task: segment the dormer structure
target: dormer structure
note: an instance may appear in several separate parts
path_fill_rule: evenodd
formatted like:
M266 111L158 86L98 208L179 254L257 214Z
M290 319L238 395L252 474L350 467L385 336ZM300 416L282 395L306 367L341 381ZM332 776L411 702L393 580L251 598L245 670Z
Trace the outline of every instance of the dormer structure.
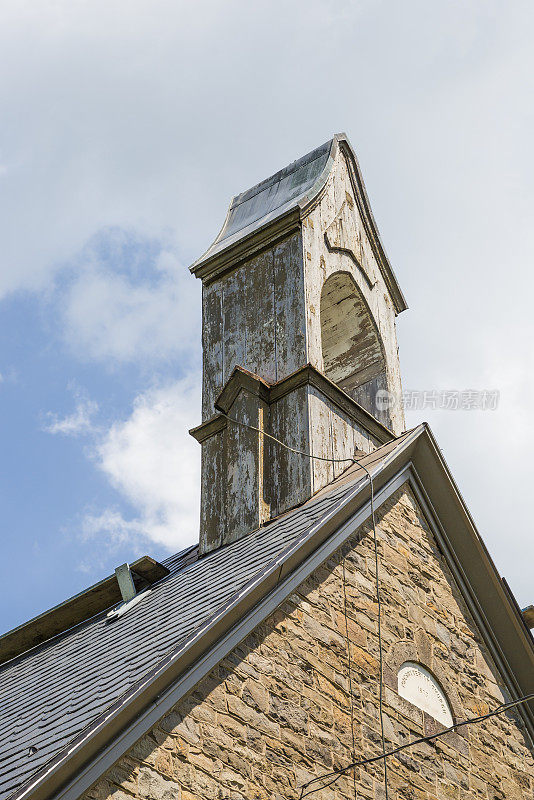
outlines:
M380 239L354 152L345 134L341 134L233 200L221 231L208 251L190 268L203 282L203 376L202 425L191 432L202 444L201 550L208 551L247 533L283 511L309 498L346 468L355 452L369 452L404 430L395 318L407 306ZM262 435L236 423L246 423L319 460L288 451Z

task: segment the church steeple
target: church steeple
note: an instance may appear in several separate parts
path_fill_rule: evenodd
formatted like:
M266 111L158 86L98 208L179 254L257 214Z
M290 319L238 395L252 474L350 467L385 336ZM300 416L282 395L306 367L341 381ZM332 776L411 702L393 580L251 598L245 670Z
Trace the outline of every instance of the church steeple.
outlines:
M242 536L275 515L311 496L347 466L335 459L350 458L355 451L369 451L405 429L394 317L407 307L378 235L355 154L343 133L233 200L222 229L211 248L190 268L203 282L203 424L191 432L202 444L201 548L205 551ZM329 460L321 461L286 451L260 434L229 421L228 416L271 434L294 448Z

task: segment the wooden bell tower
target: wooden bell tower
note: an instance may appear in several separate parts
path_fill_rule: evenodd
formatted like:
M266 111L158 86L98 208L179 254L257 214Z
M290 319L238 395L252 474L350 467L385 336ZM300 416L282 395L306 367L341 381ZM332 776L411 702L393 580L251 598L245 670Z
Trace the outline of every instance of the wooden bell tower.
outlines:
M395 316L407 307L381 243L354 151L343 133L233 200L221 231L208 251L190 268L203 282L203 379L202 424L190 433L202 444L201 551L208 551L246 534L274 516L307 499L351 464L349 460L356 451L368 452L404 431L400 373L395 327ZM273 435L293 448L327 460L318 460L288 451L239 422Z

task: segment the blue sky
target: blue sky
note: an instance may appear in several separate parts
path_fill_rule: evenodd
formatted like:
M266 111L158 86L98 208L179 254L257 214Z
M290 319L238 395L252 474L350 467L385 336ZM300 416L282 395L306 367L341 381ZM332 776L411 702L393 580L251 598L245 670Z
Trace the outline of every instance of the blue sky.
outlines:
M140 1L23 3L7 0L0 10L0 105L3 123L0 133L0 413L1 439L0 496L5 535L0 630L7 630L112 572L115 566L145 552L159 558L197 539L199 449L186 430L200 421L200 288L186 268L214 239L232 197L344 129L356 148L381 234L410 308L397 320L405 390L499 390L497 411L412 411L408 424L428 419L501 573L507 576L522 606L534 601L530 571L534 548L529 512L534 376L532 295L534 169L533 142L534 11L531 2L385 1L268 3Z

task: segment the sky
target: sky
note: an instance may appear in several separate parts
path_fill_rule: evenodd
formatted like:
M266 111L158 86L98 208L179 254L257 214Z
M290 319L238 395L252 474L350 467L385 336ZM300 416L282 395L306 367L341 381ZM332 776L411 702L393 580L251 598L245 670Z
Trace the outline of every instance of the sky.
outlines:
M408 426L428 420L500 573L508 579L522 607L533 602L534 539L531 520L534 371L534 229L531 221L534 196L534 6L531 1L455 0L296 0L281 2L146 0L3 0L0 9L0 500L4 531L0 631L6 631L112 573L115 566L147 553L158 559L198 540L199 446L186 431L200 422L201 288L187 268L217 236L231 198L343 130L356 149L383 241L410 308L397 319L401 366L406 397L426 398L426 407L407 411ZM434 399L469 391L499 393L496 409L433 409Z

